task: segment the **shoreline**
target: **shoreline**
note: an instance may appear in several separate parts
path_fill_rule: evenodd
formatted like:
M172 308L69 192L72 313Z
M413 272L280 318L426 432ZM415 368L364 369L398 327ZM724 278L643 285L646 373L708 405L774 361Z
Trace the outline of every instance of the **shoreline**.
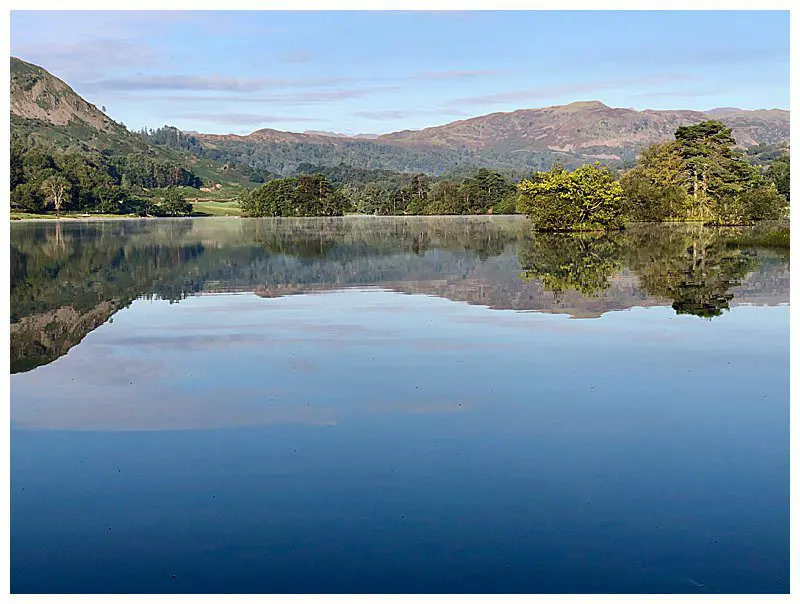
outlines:
M225 219L234 218L242 218L238 216L211 215L195 216L167 217L120 215L101 215L79 216L44 216L33 218L34 217L9 218L9 223L28 222L52 222L56 221L73 222L93 222L123 220L149 220L182 219L221 218Z

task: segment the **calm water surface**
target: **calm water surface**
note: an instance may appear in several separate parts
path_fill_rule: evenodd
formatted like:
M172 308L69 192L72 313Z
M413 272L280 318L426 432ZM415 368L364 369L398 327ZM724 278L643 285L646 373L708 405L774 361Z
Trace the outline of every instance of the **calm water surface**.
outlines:
M496 218L365 218L289 220L157 220L11 225L11 575L13 592L615 592L758 593L789 591L789 250L758 245L765 229L721 230L673 226L635 227L616 237L532 237L524 219Z

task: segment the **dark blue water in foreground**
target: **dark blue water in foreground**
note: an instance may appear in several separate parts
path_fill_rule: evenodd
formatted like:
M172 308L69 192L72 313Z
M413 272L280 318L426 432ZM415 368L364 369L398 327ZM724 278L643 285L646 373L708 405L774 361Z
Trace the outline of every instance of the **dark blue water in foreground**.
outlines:
M736 305L710 320L654 302L584 320L560 314L498 310L437 297L364 287L274 298L230 293L188 297L173 305L164 300L135 300L56 360L12 376L11 575L13 592L268 592L605 592L756 593L789 591L789 488L788 305Z

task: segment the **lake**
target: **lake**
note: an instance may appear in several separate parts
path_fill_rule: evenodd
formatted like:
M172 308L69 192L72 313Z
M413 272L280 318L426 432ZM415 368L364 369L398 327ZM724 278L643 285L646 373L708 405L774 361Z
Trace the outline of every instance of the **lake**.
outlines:
M789 252L769 238L770 226L737 229L635 225L615 236L532 235L525 218L495 217L284 219L196 219L13 223L11 231L11 590L17 593L417 593L787 593L789 589Z

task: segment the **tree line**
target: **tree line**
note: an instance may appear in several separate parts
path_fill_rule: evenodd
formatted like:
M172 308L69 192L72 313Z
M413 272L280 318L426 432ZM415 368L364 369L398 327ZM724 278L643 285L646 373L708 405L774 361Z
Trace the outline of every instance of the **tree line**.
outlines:
M34 213L77 211L92 213L159 215L185 215L191 212L191 206L184 201L183 194L175 187L199 187L203 183L195 174L179 165L139 153L118 155L100 152L82 153L61 153L50 147L32 142L21 136L13 136L10 147L10 206L12 210Z
M628 221L696 221L711 225L744 225L767 219L780 219L787 215L789 196L789 155L780 155L764 170L748 161L743 151L737 150L730 129L720 122L709 120L690 126L678 127L673 141L654 144L644 150L635 166L618 179L608 169L597 164L568 172L557 165L548 172L540 172L518 183L518 210L529 215L536 230L551 231L613 230L621 228Z
M465 148L448 148L431 146L424 148L414 148L389 144L376 140L330 139L330 142L268 142L235 137L215 139L213 145L204 144L197 136L181 132L173 126L165 126L156 130L141 130L138 134L148 143L187 151L197 156L236 166L241 170L246 166L254 171L254 176L272 173L283 176L292 176L299 173L303 164L336 166L341 164L361 166L368 169L382 169L402 173L424 173L430 176L441 176L457 170L473 171L482 166L489 166L495 169L527 171L546 168L557 158L573 168L582 162L576 154L547 151L472 150Z
M750 163L746 154L736 148L730 129L715 120L678 128L672 141L654 144L644 150L635 165L620 176L597 162L569 171L559 164L516 182L502 173L483 168L459 178L428 176L422 173L404 174L347 166L329 167L302 163L300 169L315 173L276 179L242 195L240 205L244 216L335 216L350 212L380 215L493 214L525 213L538 231L583 231L620 229L628 222L696 221L715 225L737 225L785 217L789 200L789 155L779 149L767 166Z
M337 172L351 172L350 168L341 167L315 173L272 180L253 190L243 192L239 203L244 216L337 216L349 212L378 215L413 215L515 213L517 190L515 183L501 173L483 168L459 181L445 178L432 178L422 173L406 175L355 169L358 177L336 186L329 176L337 177Z
M512 173L481 168L438 176L340 164L335 166L307 162L296 165L297 176L279 178L273 173L255 173L251 181L265 180L262 185L244 190L239 201L243 216L338 216L348 213L381 215L494 214L528 214L537 230L570 231L617 229L632 221L698 221L710 224L749 224L757 220L785 217L789 199L789 156L786 149L764 145L745 152L736 149L730 129L715 120L678 128L672 141L654 144L644 150L634 166L620 175L597 163L568 170L560 164L518 180ZM184 215L193 211L177 187L200 187L202 180L180 165L142 153L61 153L16 135L11 144L11 208L30 212L75 211L147 215ZM196 152L202 145L192 136L167 127L139 133L156 143Z

